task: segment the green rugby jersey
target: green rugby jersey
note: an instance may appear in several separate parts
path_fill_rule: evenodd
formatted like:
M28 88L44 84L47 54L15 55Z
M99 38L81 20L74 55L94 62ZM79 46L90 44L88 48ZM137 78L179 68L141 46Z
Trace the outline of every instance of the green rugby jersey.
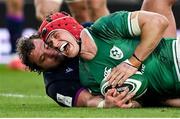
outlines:
M111 69L119 64L123 61L130 58L134 52L136 47L140 41L140 37L133 36L133 33L131 29L130 21L130 17L131 13L126 11L117 12L112 14L108 16L105 16L97 20L87 31L95 42L98 50L96 56L92 60L88 61L81 59L80 62L80 79L82 84L87 87L95 94L100 94L100 83L111 70ZM179 83L175 69L173 58L173 42L175 39L168 38L166 39L162 39L158 46L154 51L143 63L140 69L142 73L141 77L145 80L148 80L148 91L152 94L161 96L169 94L168 95L174 94L178 95L180 91L180 85L176 86L177 82Z

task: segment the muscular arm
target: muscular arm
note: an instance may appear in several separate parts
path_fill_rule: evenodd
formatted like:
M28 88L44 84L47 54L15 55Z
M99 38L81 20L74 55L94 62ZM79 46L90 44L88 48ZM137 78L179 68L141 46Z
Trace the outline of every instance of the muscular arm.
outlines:
M164 32L168 26L168 22L167 18L159 14L151 12L143 11L136 11L131 13L130 23L132 27L132 35L140 35L140 42L137 46L135 50L133 55L128 59L113 68L111 73L108 77L110 84L111 84L115 87L117 84L122 85L125 80L129 77L136 73L138 69L142 62L143 61L146 59L157 46L162 38Z
M76 106L81 107L96 107L99 103L99 102L103 100L103 97L99 96L94 96L87 91L88 90L85 90L81 91L81 92L78 97L78 99L76 105Z
M176 98L172 99L168 99L161 102L163 105L167 106L176 107L180 107L180 98Z
M133 12L131 16L131 22L133 18L138 17L139 26L141 31L141 40L139 44L136 48L134 52L134 53L136 56L137 57L132 56L129 60L131 63L137 67L139 67L141 64L141 62L137 60L137 58L141 60L142 61L144 61L149 55L156 47L159 43L165 31L168 26L168 22L167 18L159 14L145 11L136 11L138 12Z
M138 102L134 101L130 101L131 99L134 95L135 94L128 94L128 90L126 90L120 94L116 92L116 90L114 89L110 89L106 94L104 99L102 96L94 96L86 90L81 91L80 95L79 93L78 99L76 105L76 106L81 107L95 107L108 108L112 107L127 108L141 107L141 106ZM101 106L100 104L101 102Z

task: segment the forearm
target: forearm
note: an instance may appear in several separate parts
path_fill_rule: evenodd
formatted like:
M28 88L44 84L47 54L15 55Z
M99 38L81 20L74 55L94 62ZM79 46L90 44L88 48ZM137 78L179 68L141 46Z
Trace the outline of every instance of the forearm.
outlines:
M81 91L81 92L78 97L78 99L76 105L78 107L97 107L99 103L103 100L103 97L99 96L94 96L87 91L88 90L85 90Z
M176 98L174 99L168 99L160 102L164 105L167 106L176 107L180 107L180 98Z
M140 107L140 104L138 102L134 101L130 101L134 95L132 94L128 94L128 91L127 90L122 92L123 93L119 93L115 92L117 93L113 92L116 90L111 89L105 94L105 98L101 96L94 96L91 94L86 90L84 90L79 94L77 102L75 106L82 107L89 107L106 108L116 107L123 108L127 108Z

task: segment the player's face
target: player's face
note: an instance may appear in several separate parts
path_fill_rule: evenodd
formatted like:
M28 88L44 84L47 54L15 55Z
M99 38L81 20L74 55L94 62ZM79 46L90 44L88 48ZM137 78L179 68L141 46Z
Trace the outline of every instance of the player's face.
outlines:
M57 67L64 59L64 56L55 50L51 48L48 47L42 40L38 39L36 40L34 40L33 43L35 45L35 49L31 50L33 51L31 52L29 57L31 62L35 63L43 69L46 70Z
M62 29L58 29L53 31L52 31L46 41L46 42L48 45L49 46L54 48L58 51L60 52L67 57L72 58L78 55L79 51L79 46L76 41L76 39L71 33L66 30Z

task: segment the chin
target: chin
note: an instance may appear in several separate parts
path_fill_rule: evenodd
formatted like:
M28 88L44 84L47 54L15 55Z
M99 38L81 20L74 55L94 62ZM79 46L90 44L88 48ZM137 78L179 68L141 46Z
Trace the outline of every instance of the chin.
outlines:
M68 56L69 58L73 58L77 56L78 54L79 53L76 53L72 54Z
M67 57L72 58L76 57L79 53L79 49L73 49L75 50L69 52L72 52L68 54Z

